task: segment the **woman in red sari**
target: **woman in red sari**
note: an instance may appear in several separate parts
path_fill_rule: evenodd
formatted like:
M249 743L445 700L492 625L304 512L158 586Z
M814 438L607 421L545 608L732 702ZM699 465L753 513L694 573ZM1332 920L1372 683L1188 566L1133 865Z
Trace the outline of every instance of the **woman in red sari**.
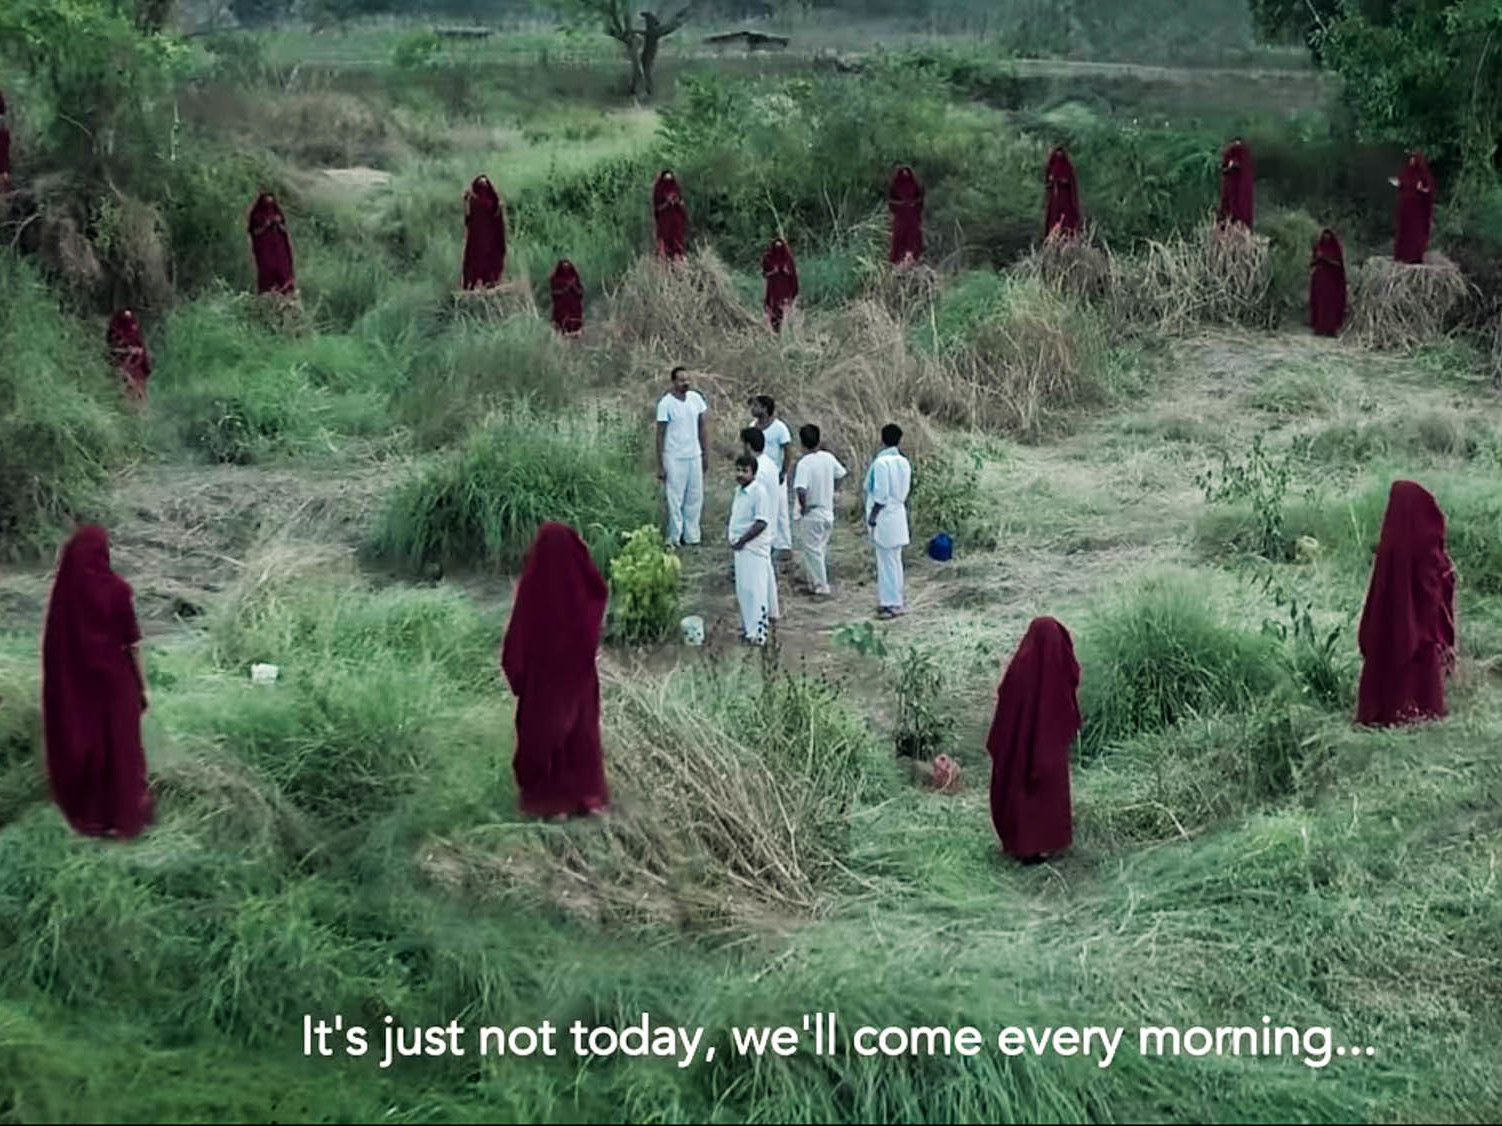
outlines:
M780 332L786 310L797 298L799 291L798 277L795 262L788 244L780 237L776 237L769 245L762 259L762 272L765 280L764 291L764 308L768 323L774 332Z
M609 592L578 532L560 522L542 524L533 542L516 590L501 657L502 669L516 700L514 769L522 811L536 816L559 817L600 811L609 804L600 731L600 694L596 661Z
M1034 618L1003 676L987 745L992 761L990 802L993 824L1006 853L1030 863L1067 848L1072 842L1072 816L1070 790L1070 750L1082 723L1076 697L1080 674L1069 631L1052 617Z
M584 291L578 271L568 259L558 261L549 279L552 302L552 323L560 334L571 336L582 332L584 311L583 301Z
M680 184L671 170L664 170L657 176L653 189L653 207L658 255L669 261L684 257L688 218Z
M1363 660L1358 696L1357 723L1364 725L1392 725L1445 716L1444 679L1453 666L1456 639L1454 605L1455 572L1446 551L1444 516L1433 496L1413 481L1397 481L1392 485L1357 637Z
M1413 150L1399 176L1390 180L1398 189L1395 219L1394 259L1400 263L1422 264L1431 237L1434 211L1434 180L1423 154Z
M1333 230L1325 227L1314 245L1310 270L1309 297L1309 311L1310 325L1317 335L1336 336L1344 323L1347 307L1347 287L1342 245Z
M107 342L112 362L121 376L128 397L138 402L146 399L146 384L152 370L152 361L139 325L132 311L128 309L116 312L112 317L107 328Z
M283 213L271 193L263 191L253 204L248 214L247 225L256 272L258 294L274 293L292 295L296 290L293 251Z
M7 109L3 91L0 91L0 193L9 190L10 176L10 135L8 124Z
M1045 238L1057 232L1069 238L1078 234L1082 224L1082 219L1075 171L1063 146L1056 146L1049 155L1045 169L1046 201Z
M465 233L461 271L462 289L469 290L498 286L502 279L507 249L504 210L500 196L487 176L481 175L474 179L464 193Z
M42 709L47 768L52 794L70 825L82 835L134 837L152 821L153 809L140 730L141 716L148 704L139 646L141 638L129 583L111 571L107 532L95 525L84 525L63 546L46 613L42 645Z
M1253 225L1255 192L1254 181L1254 162L1249 148L1241 138L1237 137L1223 150L1221 166L1222 179L1218 221L1223 225L1229 222L1237 223L1250 229Z
M909 165L904 164L897 167L890 180L887 199L890 217L890 233L889 262L894 265L904 265L914 263L922 257L924 249L923 230L924 189Z

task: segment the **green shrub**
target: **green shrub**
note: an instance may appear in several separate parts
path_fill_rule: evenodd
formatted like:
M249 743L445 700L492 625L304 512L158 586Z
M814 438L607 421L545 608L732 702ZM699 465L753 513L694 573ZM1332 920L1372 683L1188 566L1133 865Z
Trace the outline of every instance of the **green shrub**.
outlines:
M613 633L630 642L637 643L657 641L665 638L677 624L681 583L681 561L675 553L667 549L661 530L656 524L645 525L626 535L622 549L611 561L609 571Z
M1208 469L1196 476L1196 484L1203 490L1207 503L1237 504L1249 501L1256 528L1253 549L1267 559L1277 561L1286 558L1289 544L1285 532L1284 501L1292 475L1291 457L1287 454L1277 459L1264 449L1262 434L1253 437L1249 453L1244 461L1238 461L1229 450L1221 451L1221 470Z
M955 716L951 704L945 700L945 675L932 653L910 646L897 663L895 690L898 706L898 715L894 738L898 755L926 760L947 749L955 725Z
M439 68L443 49L442 42L436 32L430 28L417 28L408 32L398 40L391 53L392 65L402 71L430 71Z

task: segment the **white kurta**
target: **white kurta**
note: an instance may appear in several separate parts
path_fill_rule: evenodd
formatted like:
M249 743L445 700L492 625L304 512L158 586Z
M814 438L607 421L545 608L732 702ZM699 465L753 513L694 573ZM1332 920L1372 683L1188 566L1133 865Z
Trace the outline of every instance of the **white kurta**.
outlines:
M770 549L778 549L777 530L777 515L786 507L786 491L779 485L776 465L766 453L758 454L758 468L755 484L765 490L773 505L773 520L769 522L768 530ZM774 566L770 572L768 597L769 617L774 621L780 618L780 605L777 586L776 570ZM783 498L780 506L778 500L779 493Z
M793 482L795 490L803 489L808 507L798 520L801 531L802 552L805 571L815 594L828 594L830 590L827 571L827 550L834 523L834 483L846 475L846 471L834 456L826 451L819 450L804 455L798 460Z
M766 528L743 548L733 552L736 593L741 617L743 636L759 645L765 641L767 625L770 618L767 591L774 588L771 558L771 528L775 515L775 504L760 483L754 481L749 487L737 487L732 503L727 533L729 542L733 544L758 520L766 522Z
M865 512L869 523L871 513L877 504L882 506L870 531L876 554L878 586L878 607L899 609L905 606L902 548L910 542L906 506L911 484L911 466L895 447L886 447L872 461L867 475Z

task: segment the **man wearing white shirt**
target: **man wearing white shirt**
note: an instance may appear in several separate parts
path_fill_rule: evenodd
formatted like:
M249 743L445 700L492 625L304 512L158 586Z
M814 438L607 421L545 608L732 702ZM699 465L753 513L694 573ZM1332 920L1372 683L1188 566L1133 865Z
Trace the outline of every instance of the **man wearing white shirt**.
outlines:
M659 477L664 483L667 515L667 540L670 546L697 545L700 541L704 475L707 471L706 404L698 392L690 390L688 370L680 365L672 370L670 391L659 400L656 410Z
M757 486L764 489L773 505L773 520L769 530L769 544L775 544L776 496L779 490L778 477L775 465L765 452L765 439L763 431L754 426L741 429L743 452L755 458L758 465L755 482ZM769 573L768 610L769 621L776 622L780 617L780 602L778 594L776 569L774 565Z
M798 502L798 519L802 532L804 565L813 593L818 596L830 595L826 561L828 545L834 521L834 501L836 482L846 477L846 470L834 456L820 447L821 435L818 425L806 424L800 428L799 437L805 453L798 460L794 478L794 489Z
M910 542L906 506L911 484L911 466L898 448L903 433L897 425L889 423L882 430L883 447L872 461L866 479L866 522L870 529L876 556L878 585L878 617L893 618L906 612L905 604L902 548Z
M775 519L775 502L757 480L758 462L752 454L744 453L737 458L735 472L737 487L732 502L727 532L733 553L736 594L741 616L743 635L746 641L758 645L765 644L769 620L767 595L772 579L771 544L771 527Z
M778 506L777 523L774 529L773 540L773 551L792 550L792 543L786 482L787 450L793 439L785 422L776 416L775 400L770 396L759 395L751 398L748 404L753 417L753 424L763 431L765 442L765 453L778 470L777 502Z

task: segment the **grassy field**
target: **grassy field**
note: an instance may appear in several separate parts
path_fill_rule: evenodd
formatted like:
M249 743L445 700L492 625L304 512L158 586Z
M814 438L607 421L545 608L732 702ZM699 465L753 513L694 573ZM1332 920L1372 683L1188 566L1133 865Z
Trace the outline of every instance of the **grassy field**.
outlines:
M150 220L90 219L102 264L125 279L158 362L144 419L124 408L97 352L107 298L66 254L0 249L0 548L0 1120L633 1121L1488 1121L1502 1112L1502 757L1502 432L1479 313L1465 303L1417 350L1372 352L1299 328L1309 237L1334 215L1346 224L1348 263L1383 252L1390 199L1362 179L1371 154L1336 141L1316 82L1291 114L1272 92L1252 106L1152 122L1067 68L1012 94L956 34L841 78L802 64L680 76L652 106L621 105L618 70L601 44L520 28L421 69L391 60L403 30L383 28L304 48L288 33L207 52L179 96L180 153L158 182L121 185ZM597 824L533 824L518 817L511 771L511 702L496 668L517 563L539 518L570 518L606 563L628 531L656 519L648 410L678 362L701 370L714 421L704 549L686 556L682 611L707 619L708 645L603 648L604 730L615 811ZM745 396L767 391L792 425L814 419L858 475L888 419L904 425L915 467L914 538L950 529L959 552L942 567L909 550L909 616L873 624L874 568L847 495L831 558L836 598L817 605L787 593L778 643L764 655L739 651L723 529ZM143 622L153 706L145 724L159 823L127 847L73 838L47 797L38 757L37 643L52 551L73 515L104 521ZM1449 515L1461 653L1446 721L1399 732L1354 729L1355 629L1390 481L1422 481ZM1032 868L1002 858L988 817L985 737L1001 672L1031 618L1045 613L1071 628L1083 669L1073 851ZM714 1060L530 1058L304 1058L303 1016L368 1025L625 1025L703 1026ZM735 1056L730 1028L790 1024L833 1010L841 1026L975 1026L992 1046L975 1057ZM1262 242L1245 248L1241 289L1210 278L1196 227L1212 203L1222 129L1263 138ZM1068 138L1104 253L1066 274L1036 253L1042 154ZM262 181L285 198L298 256L301 313L282 319L252 300L240 216ZM1261 1026L1263 1018L1376 1053L1323 1057L1317 1039L1274 1059L1139 1055L1138 1026ZM501 296L456 298L462 186L482 170L502 188L514 247ZM880 189L895 158L912 159L928 183L932 271L888 277ZM670 162L686 180L696 246L687 270L670 279L646 258L650 177ZM780 339L760 328L756 250L779 229L798 252L805 300ZM1114 1063L994 1051L1002 1027L1123 1026ZM560 342L544 319L547 269L567 254L587 287L585 338ZM900 738L959 759L967 785L951 797L915 786L892 752ZM1442 198L1442 250L1493 245L1473 212ZM1246 467L1245 495L1208 501L1202 474ZM250 664L280 665L275 687L251 685ZM42 224L67 217L38 182Z

